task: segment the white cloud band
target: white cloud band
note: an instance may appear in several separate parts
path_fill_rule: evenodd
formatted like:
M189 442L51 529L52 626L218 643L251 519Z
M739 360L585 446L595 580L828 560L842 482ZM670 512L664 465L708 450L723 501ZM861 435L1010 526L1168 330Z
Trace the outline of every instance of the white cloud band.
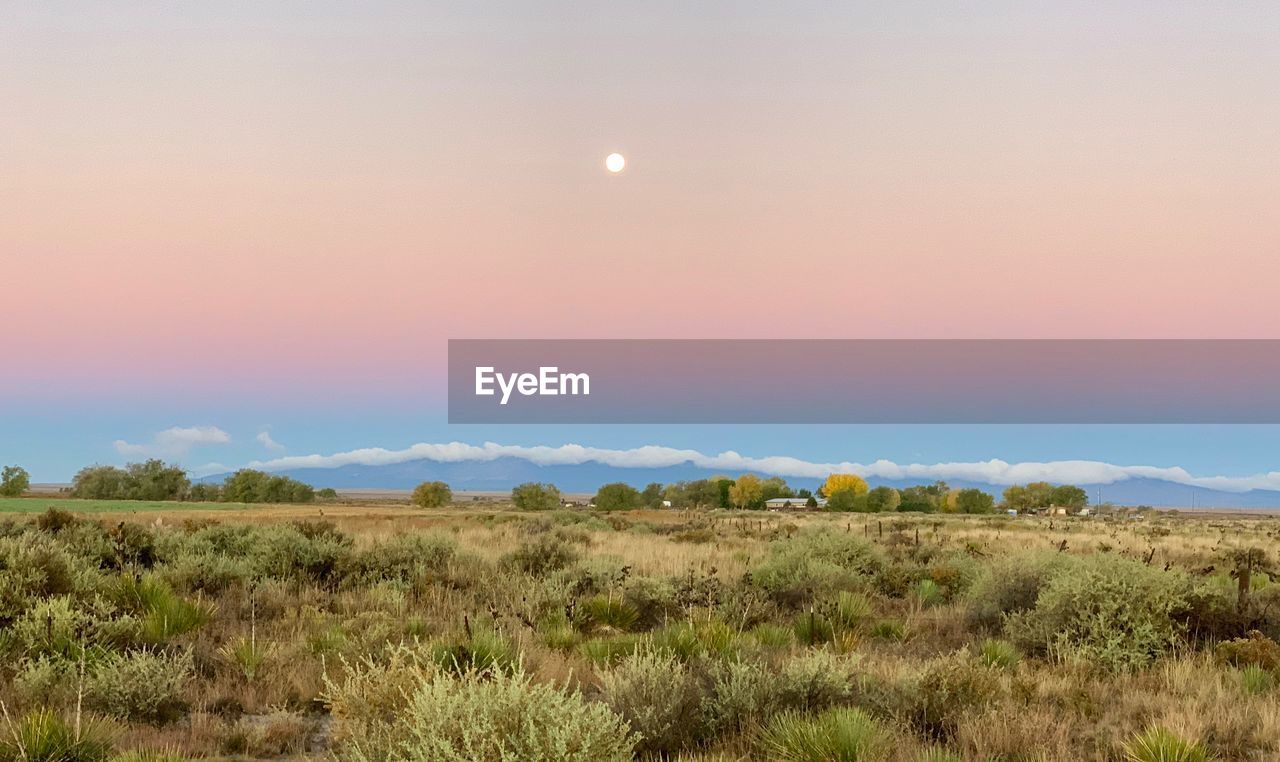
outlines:
M866 464L852 462L822 463L783 456L749 457L730 450L711 456L695 450L650 445L631 449L608 449L569 444L556 447L503 445L487 442L480 446L457 442L442 444L419 443L405 449L364 448L330 455L291 456L250 463L250 467L271 470L389 465L419 460L446 462L490 461L505 457L519 458L540 466L575 465L591 462L622 468L661 468L687 464L706 469L735 473L747 471L786 477L822 478L832 473L855 473L868 478L891 480L913 479L971 481L1001 486L1036 481L1082 484L1110 484L1135 478L1143 478L1233 492L1245 492L1255 489L1280 490L1280 471L1238 477L1194 476L1181 467L1118 465L1098 461L1076 460L1010 463L1000 460L927 464L899 464L885 459Z

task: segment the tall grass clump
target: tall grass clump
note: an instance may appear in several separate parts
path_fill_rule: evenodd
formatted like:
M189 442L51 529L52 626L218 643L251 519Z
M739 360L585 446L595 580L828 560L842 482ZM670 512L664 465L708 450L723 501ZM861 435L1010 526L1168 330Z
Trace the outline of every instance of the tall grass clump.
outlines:
M887 729L860 709L838 708L813 716L790 712L778 716L767 726L761 736L760 745L767 758L787 762L880 762L889 758L892 748L892 736Z
M1124 759L1128 762L1209 762L1213 759L1204 745L1199 743L1182 739L1166 729L1156 727L1138 734L1123 745Z
M110 756L112 745L107 729L96 721L84 721L69 723L51 709L39 708L15 720L9 718L6 710L4 721L4 732L0 733L0 762L105 762Z

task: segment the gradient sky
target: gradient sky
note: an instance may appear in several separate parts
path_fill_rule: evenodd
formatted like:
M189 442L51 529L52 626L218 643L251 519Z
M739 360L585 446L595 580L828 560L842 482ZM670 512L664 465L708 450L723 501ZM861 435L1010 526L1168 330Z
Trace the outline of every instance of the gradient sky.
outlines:
M512 443L677 444L771 452L823 448L825 457L1031 457L1043 452L1237 472L1271 468L1280 437L1272 427L1107 430L973 427L665 430L447 427L440 398L447 337L1280 337L1274 292L1280 266L1280 8L1270 3L784 3L612 3L0 2L0 326L0 461L27 463L37 479L62 480L87 461L121 462L115 439L137 443L170 426L220 426L233 441L196 447L183 460L245 462L266 426L293 453L483 438ZM627 172L611 178L600 163L611 150L627 154Z

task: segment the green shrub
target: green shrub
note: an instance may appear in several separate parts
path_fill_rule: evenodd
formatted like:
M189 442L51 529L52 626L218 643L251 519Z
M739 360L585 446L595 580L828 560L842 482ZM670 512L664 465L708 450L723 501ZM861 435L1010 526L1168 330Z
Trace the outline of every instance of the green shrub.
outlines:
M43 706L56 708L69 706L75 699L77 680L77 663L67 659L45 656L41 656L34 658L25 658L19 662L12 683L14 695L23 706Z
M549 532L540 534L521 543L520 547L501 558L500 565L536 577L542 577L554 572L570 567L579 560L580 554L562 532Z
M1206 748L1200 743L1185 740L1162 728L1152 728L1137 735L1123 746L1126 762L1208 762L1211 758Z
M790 762L878 762L888 759L892 750L892 735L884 727L859 709L837 708L812 716L791 712L775 718L766 728L761 737L762 750L768 758Z
M1035 605L1042 588L1050 576L1069 563L1070 559L1060 554L1035 553L1019 555L996 561L982 573L969 591L970 615L976 625L998 632L1004 627L1006 616L1031 610Z
M1034 609L1008 616L1006 629L1014 642L1033 653L1061 658L1080 658L1113 670L1127 670L1146 666L1174 645L1181 631L1176 618L1186 610L1191 586L1186 575L1109 555L1080 559L1056 571L1041 589Z
M1221 664L1239 667L1255 666L1270 672L1280 674L1280 645L1258 631L1249 631L1246 637L1220 643L1215 650L1215 659Z
M70 659L78 657L84 634L88 628L89 617L77 607L69 596L58 596L40 602L26 612L13 624L10 635L22 653L30 657L53 656Z
M511 759L532 762L621 762L631 759L636 738L622 720L605 706L547 685L534 684L520 671L482 674L471 672L455 676L424 671L419 665L404 672L414 677L407 682L392 680L394 692L371 696L367 668L356 668L343 685L328 684L327 696L335 721L333 756L343 762L371 762L392 759L408 762L504 762ZM374 669L374 682L384 685L392 674ZM399 701L384 697L399 694ZM414 660L401 661L402 667Z
M761 723L777 711L778 701L774 673L753 660L717 662L711 669L711 688L703 706L713 733L740 732Z
M109 652L93 664L87 679L86 699L90 706L106 714L124 719L160 724L176 720L186 708L181 695L194 670L194 662L191 652L166 653L150 650L141 650L122 654Z
M107 729L94 721L82 722L78 730L51 710L43 708L28 713L10 724L6 722L5 732L0 733L0 762L105 762L110 756L111 744Z
M935 661L927 667L914 687L909 714L913 725L924 734L935 739L947 739L953 734L960 718L967 713L981 711L994 699L999 686L993 670L958 654Z
M605 704L624 720L641 737L636 750L651 753L670 753L692 746L700 737L705 727L701 710L702 689L697 679L684 664L669 653L649 650L639 651L622 659L616 666L601 675L601 697Z
M837 655L825 650L810 650L783 663L774 676L774 688L779 709L816 710L844 702L852 695L855 686L857 657Z
M428 575L441 573L455 560L457 544L447 538L426 534L404 534L376 544L361 552L357 552L349 561L345 582L355 586L368 585L386 581L413 583Z
M771 546L768 558L751 572L751 580L780 604L797 608L813 600L815 596L826 595L855 586L860 578L874 574L884 565L879 551L867 542L850 535L812 532L801 534L789 539L776 542Z
M315 722L299 714L281 709L276 709L263 716L240 718L222 741L221 748L222 753L243 755L253 758L273 758L290 755L297 755L309 750L310 740L315 731Z
M77 591L79 579L86 570L57 542L48 537L27 535L0 538L0 627L18 618L30 607L42 599L72 594Z

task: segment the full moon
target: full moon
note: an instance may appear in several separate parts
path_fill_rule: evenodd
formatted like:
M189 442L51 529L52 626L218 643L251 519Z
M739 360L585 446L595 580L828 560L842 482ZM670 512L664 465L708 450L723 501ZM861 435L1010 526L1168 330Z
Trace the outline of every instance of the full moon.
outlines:
M606 169L611 173L618 174L624 169L626 162L625 158L620 153L613 153L606 157L605 162Z

